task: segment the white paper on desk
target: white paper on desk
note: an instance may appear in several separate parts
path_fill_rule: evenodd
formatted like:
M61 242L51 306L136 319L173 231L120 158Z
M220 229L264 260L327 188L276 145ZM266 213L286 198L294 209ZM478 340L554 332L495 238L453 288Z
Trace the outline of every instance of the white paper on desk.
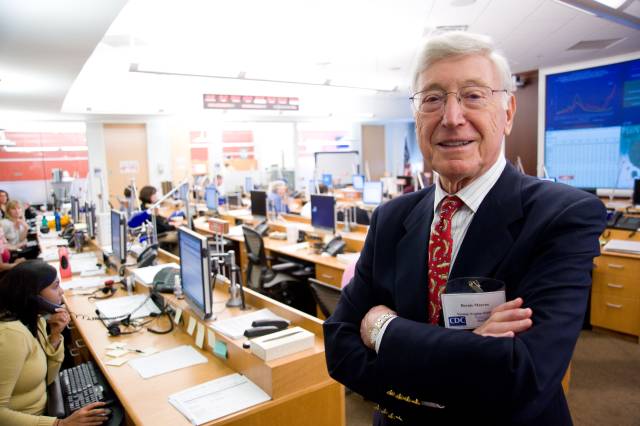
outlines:
M159 314L160 312L158 308L151 299L146 295L133 295L131 296L117 297L106 300L98 301L95 304L101 315L106 318L124 317L131 313L131 319L146 317L153 313Z
M87 252L82 252L78 253L74 252L71 253L70 256L71 261L83 259L90 259L97 262L97 258L95 253L91 251L85 251Z
M256 320L265 319L286 320L283 318L278 316L266 308L250 313L236 316L214 322L211 326L213 329L233 339L238 339L243 337L245 329L251 328L252 322Z
M307 242L301 242L303 243L299 243L283 246L280 247L280 250L291 251L295 251L307 249L309 248L309 243Z
M172 349L162 351L149 356L137 358L130 360L128 364L138 372L142 378L146 379L169 372L199 364L207 363L207 359L191 346L187 345L183 345Z
M632 254L640 254L640 242L632 241L621 240L617 240L613 239L608 242L604 247L604 250Z
M40 241L40 245L44 248L50 248L58 246L68 246L68 242L67 240L62 238L56 237L57 238Z
M50 248L43 249L40 255L39 256L42 260L46 262L57 261L59 258L57 247L48 247Z
M163 264L133 269L133 273L137 280L142 283L148 286L153 283L153 279L158 272L166 267L173 267L179 270L179 265L175 263L166 263L168 264Z
M169 402L194 425L200 425L219 418L270 400L270 396L244 376L234 373L184 390L169 396Z
M85 278L75 278L69 281L61 281L60 286L65 290L77 289L98 287L104 285L104 282L108 280L118 281L121 278L117 275L112 276L91 277Z
M230 227L228 234L230 236L243 236L242 225L240 225L236 226Z

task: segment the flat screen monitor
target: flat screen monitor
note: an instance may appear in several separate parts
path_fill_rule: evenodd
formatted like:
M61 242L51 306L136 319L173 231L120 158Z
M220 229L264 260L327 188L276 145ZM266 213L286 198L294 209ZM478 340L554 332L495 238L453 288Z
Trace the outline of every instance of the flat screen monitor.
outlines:
M267 195L265 191L250 191L251 207L251 212L252 216L261 217L267 217Z
M181 282L186 301L202 319L209 319L212 315L212 297L211 276L207 238L185 227L180 227L178 230L180 265L180 272Z
M358 191L362 191L364 188L365 179L363 175L353 175L352 180L353 188Z
M328 187L328 188L332 188L333 186L333 179L331 174L323 174L322 177L322 183Z
M333 233L335 232L336 217L335 206L335 198L331 195L323 195L315 194L311 196L311 225L315 228Z
M367 205L378 205L382 203L383 187L382 182L378 181L373 181L371 182L365 182L363 190L362 199L363 203Z
M636 177L640 176L640 98L638 86L640 79L640 60L637 53L624 57L611 58L585 63L540 70L539 122L543 131L539 132L539 175L543 174L542 165L549 176L569 185L585 189L608 189L619 188L631 192Z
M74 223L78 223L79 221L79 199L76 197L72 196L71 199L71 214L72 222Z
M248 193L254 190L253 180L252 177L248 176L246 177L245 178L244 189L245 193Z
M212 211L216 211L218 207L218 191L215 185L208 185L205 190L205 199L206 205L208 210Z
M227 201L229 208L233 208L237 209L242 207L242 202L240 194L236 193L232 194L228 194L227 197Z
M126 256L127 252L126 245L126 218L124 213L116 210L111 210L111 242L113 255L116 260L122 264L126 263Z

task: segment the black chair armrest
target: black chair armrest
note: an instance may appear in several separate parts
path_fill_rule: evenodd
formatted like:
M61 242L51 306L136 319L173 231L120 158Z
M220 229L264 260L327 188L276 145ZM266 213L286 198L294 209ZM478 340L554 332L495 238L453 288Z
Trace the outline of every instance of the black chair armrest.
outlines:
M291 270L295 269L299 267L299 264L291 262L284 262L286 263L281 263L272 265L271 269L277 272L282 272Z

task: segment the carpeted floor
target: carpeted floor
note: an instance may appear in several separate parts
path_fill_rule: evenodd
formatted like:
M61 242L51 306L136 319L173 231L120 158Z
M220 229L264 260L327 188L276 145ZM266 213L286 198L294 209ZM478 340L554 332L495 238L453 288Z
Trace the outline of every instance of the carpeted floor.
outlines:
M640 426L640 344L627 338L604 331L585 331L581 333L573 358L571 383L568 400L575 426ZM353 393L346 396L346 413L348 426L370 426L373 404L364 400L358 395Z

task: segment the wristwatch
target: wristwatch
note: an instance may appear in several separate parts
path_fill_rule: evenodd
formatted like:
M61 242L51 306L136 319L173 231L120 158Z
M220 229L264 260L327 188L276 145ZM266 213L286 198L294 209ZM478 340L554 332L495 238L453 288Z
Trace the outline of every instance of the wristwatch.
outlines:
M390 312L381 315L376 319L369 335L371 345L375 347L376 340L381 330L385 323L396 316L396 315Z

